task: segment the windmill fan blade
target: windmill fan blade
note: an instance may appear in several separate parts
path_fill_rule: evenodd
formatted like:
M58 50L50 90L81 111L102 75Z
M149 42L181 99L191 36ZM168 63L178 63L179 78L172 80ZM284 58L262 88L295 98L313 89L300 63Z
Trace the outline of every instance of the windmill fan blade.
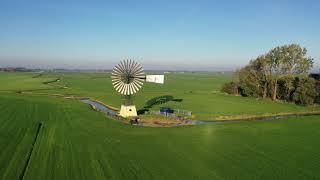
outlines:
M131 95L137 93L142 86L145 79L145 77L142 66L138 63L136 61L129 59L127 59L122 61L114 67L112 72L111 75L112 83L117 92L118 92L124 95Z

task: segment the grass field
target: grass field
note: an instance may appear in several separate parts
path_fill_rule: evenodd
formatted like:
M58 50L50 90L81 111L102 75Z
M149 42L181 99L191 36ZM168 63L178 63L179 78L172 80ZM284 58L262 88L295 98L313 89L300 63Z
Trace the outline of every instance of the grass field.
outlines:
M42 83L48 81L53 80L53 78L45 77L37 78L33 78L38 74L32 73L10 73L0 72L0 82L1 86L0 87L0 91L10 91L29 90L37 90L50 88L50 87Z
M169 74L165 76L165 85L146 83L138 94L134 98L135 103L139 109L143 108L148 100L157 97L165 95L169 95L182 100L181 102L170 101L164 104L154 106L153 109L159 109L159 106L167 106L178 109L188 110L193 112L193 119L197 119L208 120L223 116L242 116L267 114L288 113L295 113L316 110L320 110L320 107L308 107L298 106L294 104L282 102L275 102L263 100L258 100L254 98L247 98L228 95L220 93L220 89L223 83L230 81L233 75L228 75L203 73L187 74ZM30 89L25 82L31 81L39 84L39 87L35 86L33 92L38 93L59 94L91 97L101 101L109 105L119 108L122 102L122 98L113 88L111 84L110 74L106 73L49 73L38 78L30 78L35 74L28 74L18 75L26 78L15 80L15 87L13 82L5 80L10 76L6 73L4 77L0 73L0 80L5 88L8 86L12 89ZM41 81L43 82L60 77L61 81L50 85L39 83ZM14 78L16 74L8 73ZM66 89L58 88L65 85Z
M318 150L320 146L319 116L312 116L301 118L293 118L270 121L258 121L224 124L199 125L163 128L140 127L127 125L108 118L102 113L94 111L87 105L75 100L49 96L56 94L83 96L93 97L113 106L118 106L120 96L116 94L110 84L110 80L106 74L83 73L67 73L63 74L51 73L33 79L34 74L26 73L0 73L0 126L0 179L104 179L287 179L320 179L320 154ZM286 103L265 101L247 98L224 95L218 92L222 83L231 80L231 75L205 74L171 74L166 77L166 84L162 86L150 84L146 84L135 100L140 108L151 98L162 95L170 95L184 100L180 102L169 102L165 105L191 110L196 114L195 118L207 119L221 115L254 114L284 112L308 111L319 107L304 107ZM43 84L58 78L62 81L51 84ZM21 93L15 91L29 91L35 94ZM60 88L65 86L69 88Z
M91 111L89 107L76 101L55 98L31 97L1 94L0 143L0 179L19 179L23 170L36 133L39 121L44 123L40 131L31 157L23 179L163 179L314 179L320 177L320 154L318 150L320 146L319 131L320 122L316 116L306 118L259 122L247 122L230 124L193 126L169 128L152 128L129 126L113 120L108 119L101 113Z

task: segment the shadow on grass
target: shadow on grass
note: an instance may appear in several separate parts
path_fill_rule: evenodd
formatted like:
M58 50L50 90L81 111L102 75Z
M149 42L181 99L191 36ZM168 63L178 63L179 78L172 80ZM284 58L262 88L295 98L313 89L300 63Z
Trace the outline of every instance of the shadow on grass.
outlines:
M182 99L175 99L173 96L169 95L164 95L166 96L161 96L155 97L151 99L146 102L144 107L143 108L138 110L137 113L139 114L143 114L148 111L155 105L163 104L170 101L181 102L184 100Z

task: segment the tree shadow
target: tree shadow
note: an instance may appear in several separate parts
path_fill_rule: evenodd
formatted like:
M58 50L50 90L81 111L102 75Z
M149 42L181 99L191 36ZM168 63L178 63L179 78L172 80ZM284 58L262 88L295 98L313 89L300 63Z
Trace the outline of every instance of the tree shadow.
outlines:
M148 111L155 105L163 104L170 101L178 102L182 102L184 100L182 99L175 99L173 96L169 95L163 95L165 96L161 96L155 97L151 99L146 102L144 107L143 108L138 110L137 113L139 114L143 114Z

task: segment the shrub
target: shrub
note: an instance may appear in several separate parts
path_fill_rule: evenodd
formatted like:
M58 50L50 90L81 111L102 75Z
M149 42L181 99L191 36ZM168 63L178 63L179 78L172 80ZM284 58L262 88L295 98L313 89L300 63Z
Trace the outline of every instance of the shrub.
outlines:
M300 78L297 83L297 87L294 92L293 95L293 101L298 104L305 105L309 105L314 103L316 98L318 95L315 85L315 80L311 78Z
M320 90L320 81L318 80L314 80L317 82L315 84L317 93L317 97L315 99L315 103L316 103L320 104L320 92L319 94Z
M238 94L239 94L239 84L235 82L230 82L225 84L224 84L221 90L221 91L229 94L235 94L233 95Z

